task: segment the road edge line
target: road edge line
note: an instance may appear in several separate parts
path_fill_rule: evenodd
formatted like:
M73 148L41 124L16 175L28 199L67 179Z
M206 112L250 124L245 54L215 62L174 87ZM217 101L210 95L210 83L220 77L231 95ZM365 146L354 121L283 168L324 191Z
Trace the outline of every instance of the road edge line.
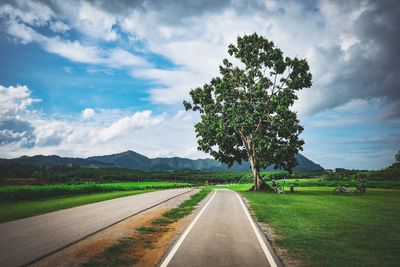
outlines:
M273 257L271 253L266 245L251 216L248 210L245 206L242 199L237 192L233 191L236 195L237 196L242 207L246 214L246 216L248 219L256 236L267 259L271 267L276 267L278 266Z
M87 238L100 232L121 222L141 213L148 210L156 207L157 206L175 198L185 194L193 191L196 188L190 188L190 190L171 197L156 204L152 206L139 211L134 214L128 216L113 223L83 237L64 246L54 250L42 256L27 263L25 263L21 266L28 266L38 262L43 259L64 249L77 243L82 241ZM155 191L152 192L157 192L157 190ZM171 189L166 189L169 190ZM98 203L100 202L95 202Z
M214 190L214 192L210 199L208 201L197 215L195 218L185 230L184 232L177 241L172 248L167 256L168 257L165 257L163 261L159 266L162 267L166 267L172 259L175 254L194 225L208 206L216 195L217 190Z

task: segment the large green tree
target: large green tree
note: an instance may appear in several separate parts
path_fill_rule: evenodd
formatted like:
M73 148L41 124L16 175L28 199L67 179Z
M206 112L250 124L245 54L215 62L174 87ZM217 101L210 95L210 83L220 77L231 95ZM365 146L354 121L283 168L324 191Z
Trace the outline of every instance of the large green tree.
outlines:
M297 98L296 93L299 89L310 87L312 78L307 61L303 59L284 57L280 49L275 47L273 42L255 33L247 36L238 37L236 45L229 45L228 52L231 58L235 57L234 63L225 58L220 68L220 76L212 79L209 83L190 91L192 102L184 102L185 109L199 112L202 120L195 125L198 141L198 149L210 154L216 159L231 166L235 162L249 161L254 178L256 191L263 186L259 170L272 165L276 168L287 169L290 173L297 164L296 155L304 143L298 136L303 131L296 114L290 108Z

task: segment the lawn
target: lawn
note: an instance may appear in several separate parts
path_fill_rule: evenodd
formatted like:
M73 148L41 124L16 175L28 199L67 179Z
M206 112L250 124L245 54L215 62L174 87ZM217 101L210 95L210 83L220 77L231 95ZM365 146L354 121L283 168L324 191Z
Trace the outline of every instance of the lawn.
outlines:
M359 184L359 180L352 179L340 180L323 180L319 178L310 178L308 179L295 179L277 180L278 185L288 187L292 184L296 187L314 187L327 186L329 187L341 185L346 185L355 187ZM367 187L372 188L395 188L400 189L400 180L367 180ZM267 183L271 185L271 181Z
M296 193L280 195L275 193L255 192L244 191L251 185L237 185L230 187L238 191L248 200L259 221L265 222L275 230L278 236L274 243L279 246L288 250L292 257L303 260L304 265L311 266L398 266L400 259L399 253L400 249L400 190L394 189L375 189L367 188L366 194L362 196L348 195L332 195L333 187L299 187Z

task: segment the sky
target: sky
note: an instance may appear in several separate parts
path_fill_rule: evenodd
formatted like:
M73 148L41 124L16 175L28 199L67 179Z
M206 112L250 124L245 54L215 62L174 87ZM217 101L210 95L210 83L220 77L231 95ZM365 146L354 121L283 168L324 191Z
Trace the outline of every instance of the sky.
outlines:
M7 158L38 154L83 157L115 153L132 150L150 157L172 157L205 158L210 156L197 150L194 125L199 119L198 114L184 111L182 100L189 100L189 91L219 75L218 67L224 58L229 58L226 47L238 37L256 32L274 42L287 56L307 59L313 76L313 86L298 92L298 99L293 107L305 129L301 136L305 142L302 154L326 168L382 169L393 163L395 154L400 148L400 4L395 0L369 1L248 1L244 0L198 1L174 1L170 0L148 1L54 1L0 1L0 157Z

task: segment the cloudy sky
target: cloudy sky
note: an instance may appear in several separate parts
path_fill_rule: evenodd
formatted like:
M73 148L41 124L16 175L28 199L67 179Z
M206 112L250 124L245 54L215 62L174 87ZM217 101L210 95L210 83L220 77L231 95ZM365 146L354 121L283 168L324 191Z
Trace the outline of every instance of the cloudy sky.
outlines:
M81 157L120 152L130 149L151 157L172 156L203 158L208 156L197 151L193 125L198 119L197 114L183 112L182 100L187 99L189 90L206 82L218 74L218 66L227 54L227 45L235 42L237 36L255 32L273 40L285 55L306 58L310 65L314 80L311 88L301 91L294 107L305 129L302 137L305 141L303 154L326 168L344 167L348 168L379 169L392 164L394 154L400 147L400 5L396 0L372 1L249 1L242 0L222 1L76 1L0 1L0 157L7 158L25 155L46 154Z

